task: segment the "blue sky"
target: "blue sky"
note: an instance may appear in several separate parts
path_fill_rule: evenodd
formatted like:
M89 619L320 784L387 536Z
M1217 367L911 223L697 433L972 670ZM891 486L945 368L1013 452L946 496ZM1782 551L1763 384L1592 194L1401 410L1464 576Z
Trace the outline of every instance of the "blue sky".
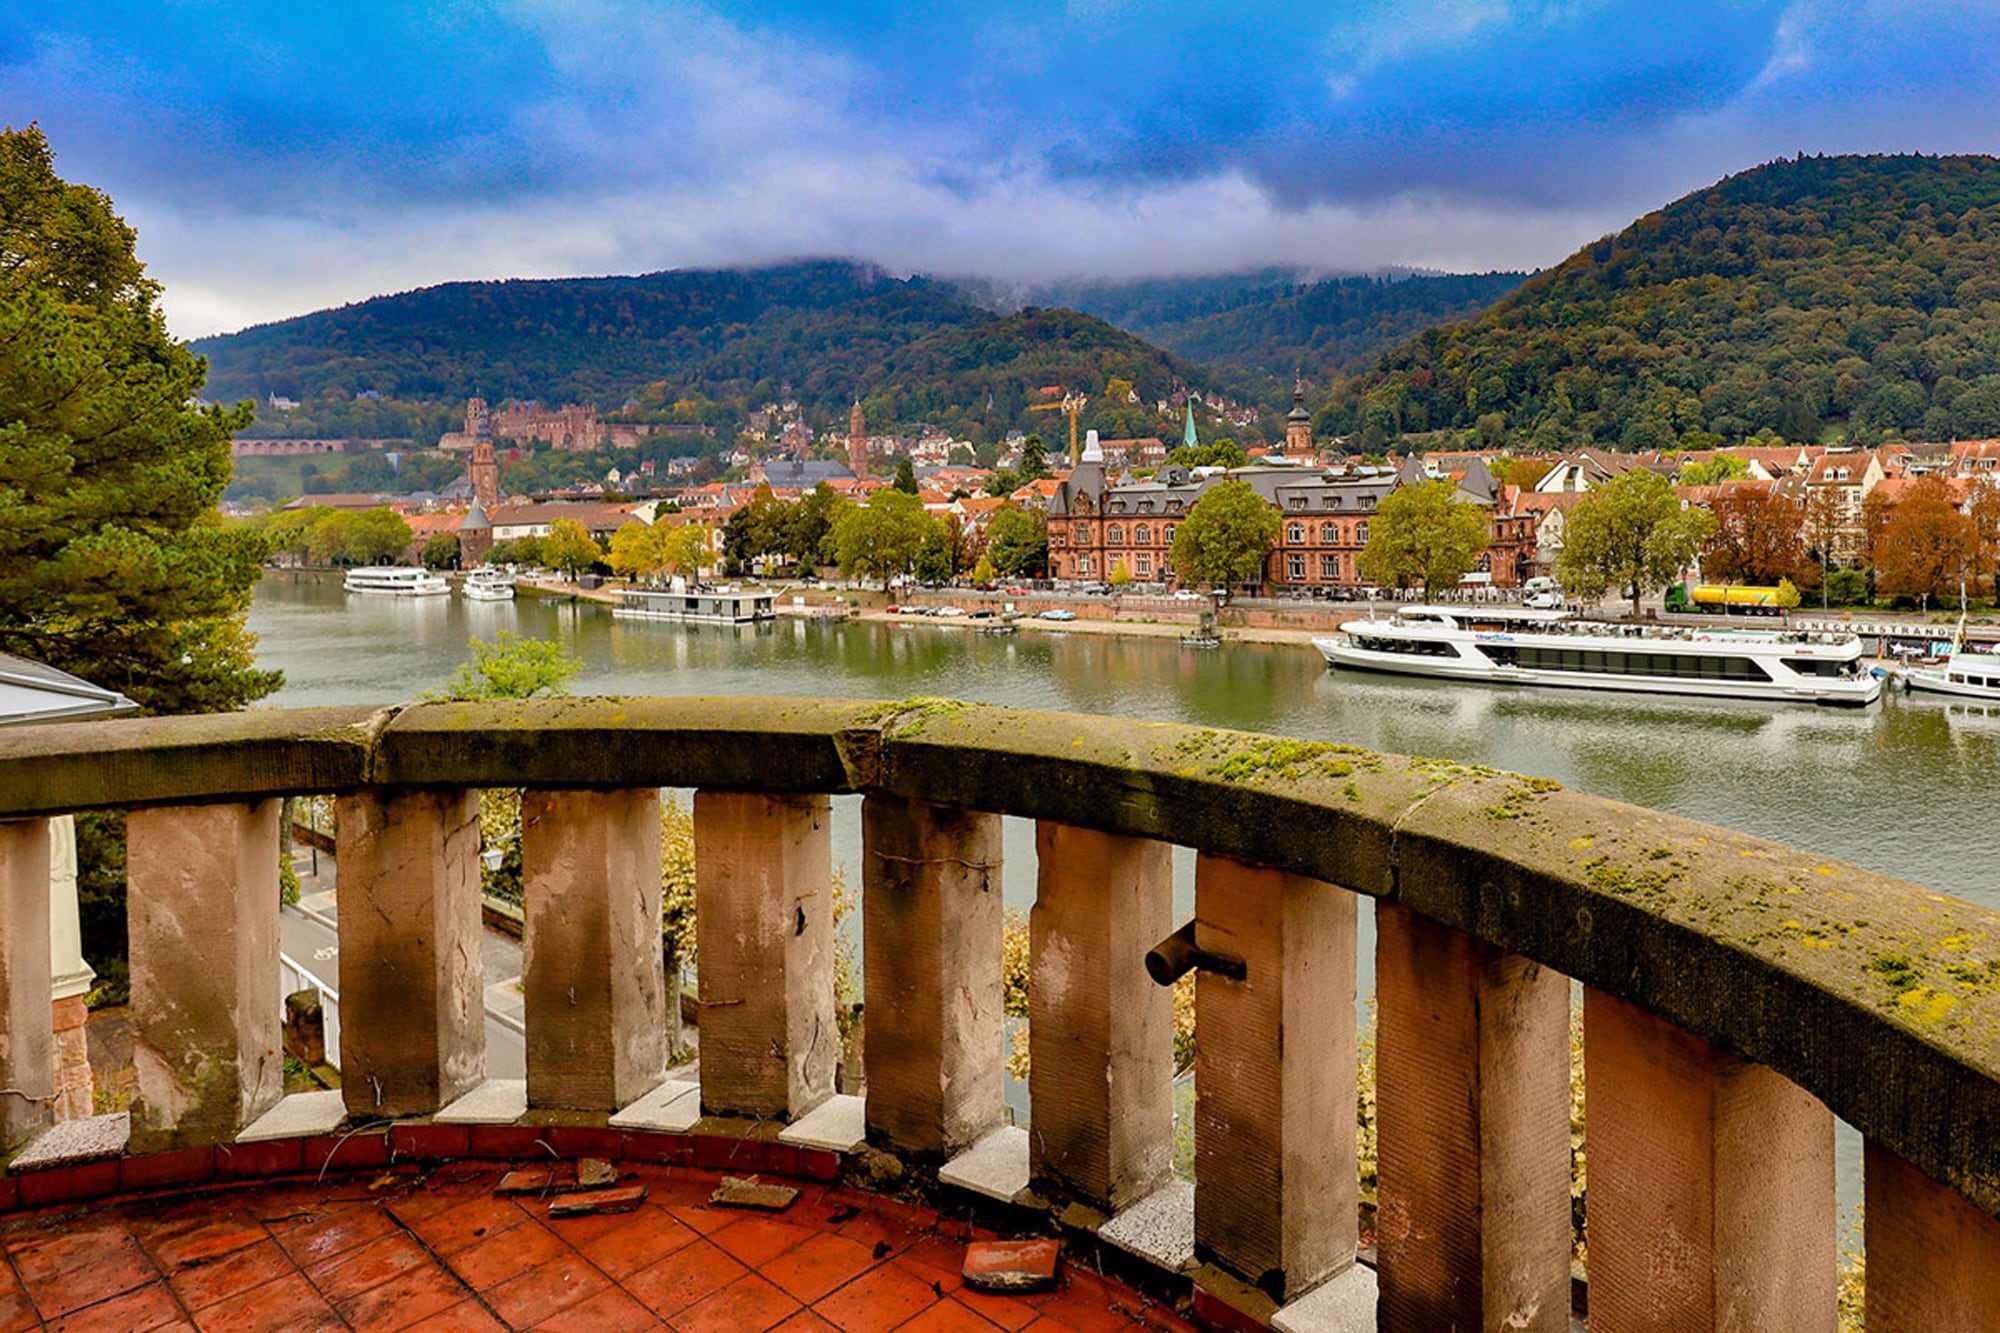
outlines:
M461 278L631 272L833 253L871 258L895 270L1013 278L1213 272L1280 262L1332 273L1403 264L1457 270L1546 265L1641 213L1730 172L1797 151L2000 152L2000 4L1992 0L1364 0L1337 4L936 1L932 3L657 3L652 0L252 3L247 0L0 0L0 121L43 126L66 176L105 188L136 227L176 333L193 337L384 292Z

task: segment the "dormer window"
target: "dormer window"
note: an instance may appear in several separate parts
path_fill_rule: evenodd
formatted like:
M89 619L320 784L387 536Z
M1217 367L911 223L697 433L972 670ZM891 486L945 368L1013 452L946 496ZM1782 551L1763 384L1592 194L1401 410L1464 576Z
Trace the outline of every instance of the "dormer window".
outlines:
M1293 497L1291 502L1293 510L1302 510L1306 508L1308 502L1306 497L1301 496L1297 497Z

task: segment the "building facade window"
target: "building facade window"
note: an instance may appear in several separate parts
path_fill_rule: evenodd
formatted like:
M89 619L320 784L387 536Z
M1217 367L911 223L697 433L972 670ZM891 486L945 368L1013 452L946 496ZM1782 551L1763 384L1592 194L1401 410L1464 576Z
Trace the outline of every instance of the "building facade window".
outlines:
M1151 534L1149 525L1145 523L1140 523L1135 526L1133 538L1135 544L1145 545L1151 543Z
M1321 577L1322 581L1339 581L1339 559L1337 555L1327 554L1320 557Z
M1355 530L1355 542L1365 545L1368 539L1368 533L1369 525L1365 522L1356 525Z
M1305 559L1303 555L1297 554L1292 554L1287 556L1287 578L1293 581L1304 581Z
M1174 538L1175 530L1176 525L1168 524L1163 529L1163 539L1166 543L1171 544Z
M1287 542L1294 545L1303 544L1305 540L1305 527L1301 524L1293 523L1287 529Z
M1136 558L1136 570L1138 577L1149 578L1152 572L1152 564L1150 555L1141 552Z
M1091 571L1091 564L1089 556L1085 555L1078 555L1076 565L1078 575L1088 575Z
M1107 538L1108 544L1122 544L1123 538L1123 530L1122 525L1114 523L1108 526Z
M1332 545L1337 539L1337 528L1335 524L1329 522L1320 524L1319 542L1324 545Z

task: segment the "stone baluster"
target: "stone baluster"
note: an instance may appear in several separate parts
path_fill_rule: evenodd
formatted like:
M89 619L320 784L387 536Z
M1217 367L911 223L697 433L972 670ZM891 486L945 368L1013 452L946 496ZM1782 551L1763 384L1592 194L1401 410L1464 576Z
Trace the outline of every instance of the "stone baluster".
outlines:
M130 1141L135 1151L226 1141L284 1095L279 1005L279 800L266 801L138 810L127 818L127 904L136 1091Z
M661 938L661 813L657 788L609 791L529 791L523 796L521 837L524 874L524 970L527 1094L531 1108L616 1111L657 1085L666 1063L665 984Z
M890 1149L943 1157L970 1145L1002 1119L1003 1026L1001 961L1003 925L1000 816L923 802L871 795L863 805L865 1042L866 1112L869 1135Z
M1353 1264L1357 1242L1356 1135L1335 1130L1352 1122L1356 1103L1356 903L1352 894L1323 882L1205 854L1196 863L1196 949L1244 964L1241 981L1208 969L1198 974L1195 1233L1198 1258L1218 1264L1282 1303Z
M0 1153L11 1152L51 1124L55 1095L49 928L50 847L48 819L0 820Z
M342 1085L350 1116L370 1119L432 1114L480 1083L485 1073L486 1029L478 857L480 849L476 793L371 789L338 798L336 806L339 909Z
M1548 969L1391 902L1375 911L1377 1243L1383 1329L1568 1329L1570 1233L1569 1156L1569 980Z
M701 1044L701 1098L706 1113L796 1120L832 1095L839 1040L833 1012L833 917L829 799L823 795L775 795L698 791L694 801Z
M2000 1221L1948 1186L1929 1178L1899 1155L1871 1140L1865 1146L1865 1206L1867 1273L1865 1324L1870 1333L1926 1333L1930 1330L2000 1330Z
M1030 1051L1031 1177L1042 1188L1113 1212L1144 1197L1164 1182L1172 1168L1172 995L1152 981L1145 969L1144 954L1173 929L1171 848L1165 843L1042 821L1037 824L1038 893L1031 915Z
M1738 1059L1620 1000L1586 987L1585 1022L1590 1322L1595 1333L1742 1328L1781 1333L1831 1333L1835 1326L1836 1220L1832 1115L1822 1103L1770 1069Z

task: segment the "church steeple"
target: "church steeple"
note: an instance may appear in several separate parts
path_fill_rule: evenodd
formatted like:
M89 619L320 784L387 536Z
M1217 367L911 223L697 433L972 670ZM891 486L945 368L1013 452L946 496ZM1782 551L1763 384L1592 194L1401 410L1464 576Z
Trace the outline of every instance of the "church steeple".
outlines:
M1302 376L1295 378L1295 387L1292 409L1286 418L1286 456L1305 456L1313 453L1311 414L1304 408L1305 394Z
M1184 447L1193 448L1198 446L1198 438L1196 426L1192 411L1192 400L1191 396L1186 405L1182 443Z

